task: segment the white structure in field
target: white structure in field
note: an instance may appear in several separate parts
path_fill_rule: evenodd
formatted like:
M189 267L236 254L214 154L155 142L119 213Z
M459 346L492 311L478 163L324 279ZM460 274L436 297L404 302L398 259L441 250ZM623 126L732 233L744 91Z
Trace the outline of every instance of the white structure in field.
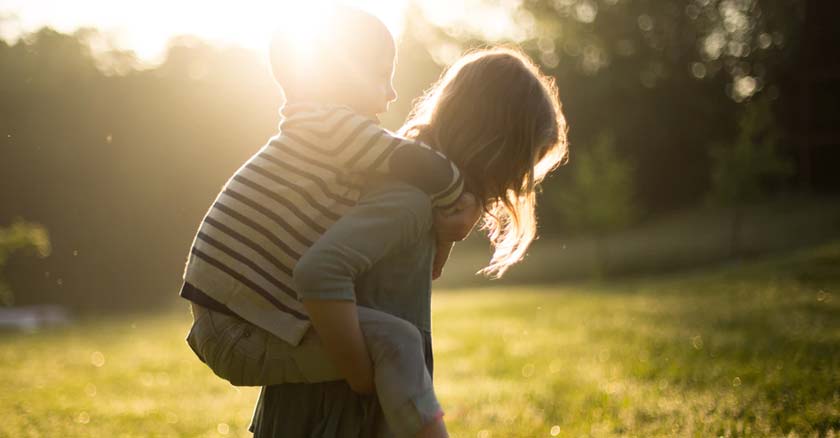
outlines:
M49 326L59 326L69 324L71 320L68 311L62 307L53 305L18 307L0 308L0 330L9 329L27 331L32 331Z

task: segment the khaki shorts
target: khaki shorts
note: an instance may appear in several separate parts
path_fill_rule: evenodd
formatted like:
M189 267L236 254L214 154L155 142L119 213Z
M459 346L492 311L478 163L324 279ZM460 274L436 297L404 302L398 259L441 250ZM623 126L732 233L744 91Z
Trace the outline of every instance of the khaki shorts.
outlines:
M299 345L295 346L244 320L193 304L194 323L187 337L187 342L198 357L218 376L237 386L258 386L287 383L317 383L343 379L323 348L319 338L313 329L308 330ZM425 362L423 339L418 329L409 322L383 312L359 306L358 311L360 325L374 366L374 381L378 398L389 427L399 437L416 435L425 424L440 417L442 412L432 386L432 381Z
M279 383L314 383L343 379L323 349L314 330L308 330L298 346L293 346L268 332L242 319L210 310L192 303L194 323L187 337L187 342L194 352L216 374L236 386L260 386Z

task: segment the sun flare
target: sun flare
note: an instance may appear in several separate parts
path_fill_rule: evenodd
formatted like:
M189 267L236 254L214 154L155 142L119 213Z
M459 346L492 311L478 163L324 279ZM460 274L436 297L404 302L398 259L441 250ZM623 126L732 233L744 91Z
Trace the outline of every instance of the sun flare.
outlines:
M148 0L142 3L104 2L96 0L80 0L73 2L58 2L51 0L4 0L0 10L0 19L8 12L10 18L3 22L3 38L11 39L46 25L68 33L80 27L95 27L110 35L117 46L135 51L142 60L157 61L164 55L169 39L179 35L193 35L217 44L241 46L264 53L273 32L281 30L301 36L300 41L317 30L326 5L336 1L258 0L245 0L241 2L205 2L198 0L183 0L176 2L161 0ZM407 0L348 0L337 2L360 8L379 17L396 37L401 34Z
M215 41L231 43L262 51L267 47L273 33L281 31L292 36L299 42L301 51L305 51L307 44L311 44L316 34L322 34L330 29L325 29L326 17L325 12L329 10L329 5L333 3L342 3L358 7L378 16L395 35L399 35L403 25L405 1L401 0L392 1L384 0L344 1L343 2L321 1L254 1L237 4L236 7L218 7L213 12L214 18L202 20L203 25L193 31Z
M396 38L401 37L410 0L244 0L240 2L209 2L198 0L148 0L144 2L102 2L98 0L78 0L71 2L62 2L55 0L2 0L0 7L0 37L9 41L43 26L49 26L63 32L71 33L81 27L94 27L103 32L116 48L134 50L141 60L154 64L162 60L171 38L182 35L191 35L215 44L242 46L265 54L272 34L285 22L286 31L300 35L302 44L316 30L320 15L330 3L340 3L360 8L380 18ZM506 37L521 41L521 30L512 25L515 10L520 2L503 2L491 6L478 0L452 2L448 0L423 0L415 3L427 20L444 27L458 26L493 40ZM284 17L296 17L285 21Z
M293 42L297 57L305 57L311 52L315 42L319 36L323 37L331 31L326 24L328 18L327 14L328 9L317 7L312 3L296 3L280 6L272 14L277 20L272 33L283 33L284 40Z

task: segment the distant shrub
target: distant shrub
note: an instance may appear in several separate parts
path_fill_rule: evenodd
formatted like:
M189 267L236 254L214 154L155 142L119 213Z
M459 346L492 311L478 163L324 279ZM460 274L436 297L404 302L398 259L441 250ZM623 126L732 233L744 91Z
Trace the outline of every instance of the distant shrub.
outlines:
M565 218L566 222L577 231L586 233L603 234L623 228L630 224L636 216L636 209L634 203L634 165L616 155L615 139L612 134L605 133L600 136L594 144L589 147L575 148L570 164L573 185L559 190L554 200L554 205Z
M13 295L11 290L4 280L2 273L4 267L9 258L12 253L20 250L27 251L32 251L37 257L44 257L48 256L51 250L50 242L48 232L43 226L31 223L27 223L18 219L8 227L0 227L0 305L8 306L14 303Z
M709 149L712 161L711 176L711 187L708 197L712 203L732 207L732 218L730 238L730 256L737 256L739 252L739 244L742 222L742 206L746 203L759 201L767 196L769 183L793 174L793 167L789 160L779 151L780 133L773 116L769 101L764 100L747 103L739 120L739 127L737 136L732 144L719 144Z
M592 146L575 148L570 163L572 186L561 188L552 199L555 208L575 232L594 235L597 240L597 251L594 269L596 276L608 274L608 260L607 249L603 239L604 235L623 229L632 223L637 216L638 212L634 199L635 195L634 178L635 168L632 163L618 156L615 146L615 136L603 132Z
M726 205L734 205L745 202L760 200L768 193L767 182L790 175L793 171L791 163L779 150L779 141L780 135L768 102L762 101L747 104L739 120L739 128L737 136L731 144L719 144L709 149L712 160L710 201Z

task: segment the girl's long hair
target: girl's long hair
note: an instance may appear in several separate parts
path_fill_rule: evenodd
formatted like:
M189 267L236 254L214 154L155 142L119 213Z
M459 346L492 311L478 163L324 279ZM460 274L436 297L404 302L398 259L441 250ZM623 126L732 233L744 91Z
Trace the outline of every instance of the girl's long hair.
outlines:
M514 49L498 47L474 51L464 56L447 69L438 81L415 104L408 120L401 130L401 134L432 145L449 157L464 173L467 191L473 192L483 205L482 229L487 231L494 253L488 266L479 271L498 279L511 266L523 258L537 231L535 208L537 186L548 173L568 161L567 129L554 80L542 74L537 66L522 52Z

